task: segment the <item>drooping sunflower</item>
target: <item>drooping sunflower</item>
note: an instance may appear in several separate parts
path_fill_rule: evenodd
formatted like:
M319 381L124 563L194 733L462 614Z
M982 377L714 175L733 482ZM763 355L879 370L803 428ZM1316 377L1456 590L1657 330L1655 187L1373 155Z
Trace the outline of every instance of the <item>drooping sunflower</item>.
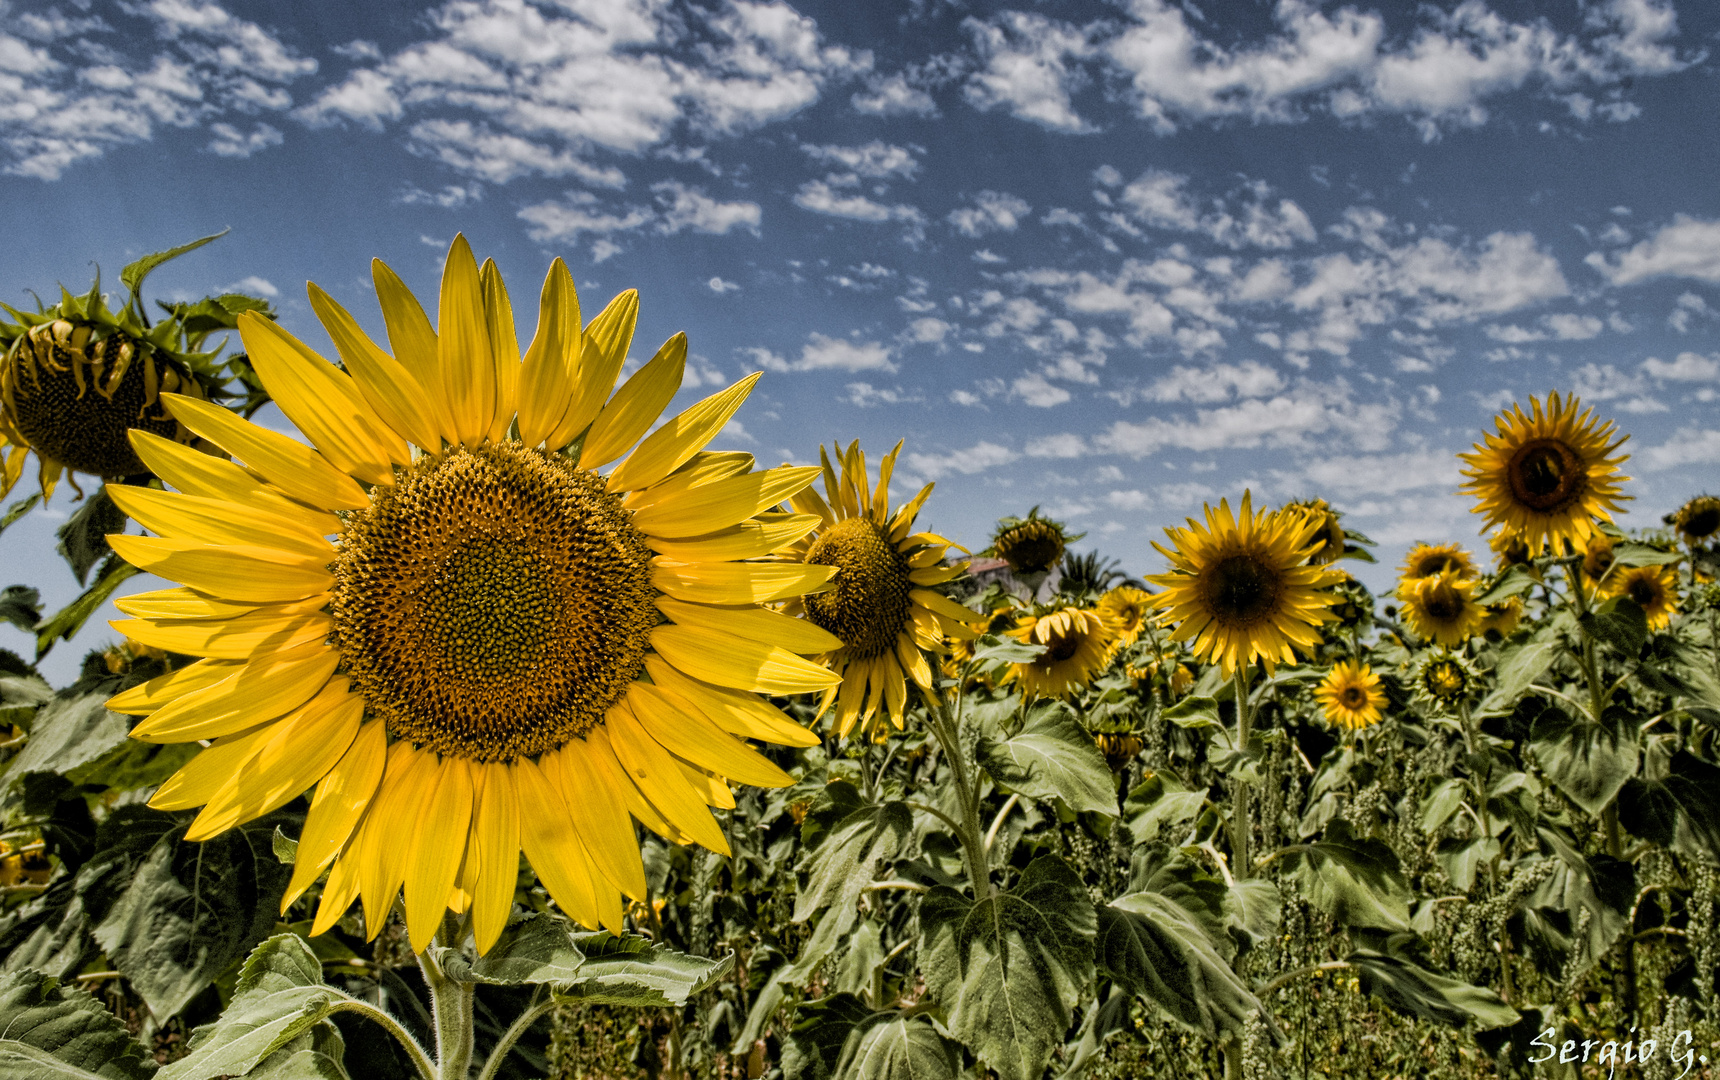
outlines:
M734 805L726 780L778 787L791 780L743 739L812 746L818 739L755 695L824 690L836 677L799 655L832 647L828 633L760 606L824 586L832 568L760 560L819 525L817 517L763 513L813 480L816 468L753 470L750 455L703 451L752 389L756 374L651 428L680 385L687 339L678 334L611 396L636 323L637 294L625 292L582 328L572 275L558 258L543 287L537 332L522 360L507 294L493 261L479 268L463 235L456 237L445 261L436 329L398 277L379 261L372 268L393 355L373 343L349 314L313 283L309 301L345 361L340 371L275 324L252 316L239 320L245 346L265 386L311 447L192 397L163 394L166 412L244 466L145 431L131 435L140 458L176 491L110 486L114 501L157 536L110 538L124 559L183 586L126 598L116 628L133 641L206 659L116 696L112 709L147 716L131 734L152 742L213 741L155 792L150 805L171 811L203 806L187 837L202 840L315 789L284 906L329 870L312 932L322 933L359 897L369 934L379 933L402 886L412 947L427 948L445 909L471 910L479 950L490 949L509 916L521 849L559 906L585 926L620 929L625 896L646 896L633 819L673 841L729 850L708 808Z
M1332 580L1326 571L1305 562L1318 541L1312 524L1302 518L1251 510L1250 493L1244 492L1239 515L1233 515L1225 499L1216 510L1207 504L1204 525L1188 518L1188 528L1166 527L1174 551L1153 543L1173 563L1171 572L1147 578L1166 589L1153 597L1153 606L1164 609L1175 624L1172 641L1194 640L1190 650L1199 661L1220 664L1226 677L1259 657L1271 673L1279 661L1294 663L1294 646L1311 649L1320 642L1319 626L1334 619L1328 610L1333 596L1320 588Z
M1673 514L1669 523L1675 526L1686 543L1692 546L1705 542L1720 532L1720 499L1706 494L1690 499Z
M1663 630L1670 624L1671 615L1677 610L1677 574L1671 565L1625 567L1615 572L1606 583L1603 590L1610 596L1626 596L1642 608L1650 630Z
M1308 560L1317 565L1333 562L1344 555L1348 539L1339 513L1331 508L1323 499L1315 498L1287 503L1283 509L1285 514L1299 514L1315 525L1314 536L1318 544Z
M1414 631L1424 639L1449 647L1461 645L1479 631L1483 611L1473 598L1478 582L1472 578L1461 577L1452 569L1437 575L1403 582L1399 591L1404 613Z
M1582 410L1578 398L1551 392L1545 402L1532 396L1528 415L1517 405L1495 417L1496 433L1484 433L1484 444L1475 444L1473 452L1458 455L1468 465L1463 474L1471 479L1460 489L1480 500L1473 512L1486 514L1483 530L1497 527L1503 534L1522 538L1532 558L1550 547L1556 552L1562 539L1580 551L1596 530L1596 519L1607 521L1625 498L1618 485L1627 478L1618 469L1629 455L1613 455L1629 436L1613 440L1617 429L1611 421L1601 422L1591 409Z
M1506 637L1515 631L1520 624L1524 609L1523 599L1517 595L1498 602L1481 605L1482 617L1476 630L1477 634L1483 635L1494 630L1502 637Z
M1337 662L1315 692L1315 697L1322 704L1327 721L1353 731L1367 728L1379 722L1386 699L1379 676L1373 673L1368 665L1351 660Z
M1024 643L1043 646L1046 650L1029 661L1010 665L1002 679L1002 683L1017 682L1026 697L1067 697L1081 690L1110 664L1116 644L1112 625L1092 609L1064 607L1042 615L1026 614L1009 634Z
M1475 578L1479 572L1470 553L1457 543L1437 545L1418 543L1408 552L1399 577L1406 584L1423 578L1432 577L1449 570L1464 578Z
M1436 712L1446 712L1457 708L1460 703L1474 696L1479 688L1479 675L1472 663L1462 654L1445 650L1429 650L1413 668L1412 681L1417 699Z
M1061 522L1039 515L1039 508L1034 506L1025 518L1008 517L1000 519L986 553L1005 560L1014 575L1036 586L1060 561L1068 544L1079 540L1086 534L1072 534Z
M1095 611L1112 625L1117 647L1126 647L1134 643L1152 615L1151 593L1129 586L1120 586L1105 593L1095 605Z
M844 738L858 721L870 725L882 705L893 727L902 729L908 697L907 680L930 692L933 672L925 654L941 655L945 638L975 637L971 622L977 614L932 589L966 573L966 563L944 564L952 540L912 528L934 485L927 483L913 498L892 512L887 491L901 442L883 458L874 490L858 441L837 452L840 473L820 447L825 498L809 487L793 495L793 508L814 520L814 527L777 557L806 565L829 567L835 576L830 590L791 601L783 608L788 615L802 615L828 634L833 642L818 659L837 677L820 702L820 718L834 706L834 731Z

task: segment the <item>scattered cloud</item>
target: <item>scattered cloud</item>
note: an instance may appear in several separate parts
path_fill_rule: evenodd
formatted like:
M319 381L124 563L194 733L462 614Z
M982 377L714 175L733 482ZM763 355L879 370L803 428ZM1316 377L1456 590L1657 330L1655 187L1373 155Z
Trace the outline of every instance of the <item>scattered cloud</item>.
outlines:
M835 370L853 373L868 371L897 372L897 366L892 358L893 349L877 341L860 342L848 339L830 337L814 331L802 347L800 358L790 361L764 348L754 347L743 350L761 367L776 372L799 372Z
M1233 250L1247 246L1271 249L1287 249L1298 243L1312 242L1317 238L1311 220L1299 205L1287 198L1273 200L1271 187L1263 181L1248 181L1229 196L1201 200L1187 190L1188 176L1152 167L1111 196L1101 192L1103 204L1120 204L1128 220L1154 229L1203 234ZM1125 222L1113 219L1113 224L1127 229Z
M950 212L946 219L962 235L972 238L977 238L991 232L1014 232L1022 220L1031 210L1031 206L1024 200L1008 193L986 190L974 197L973 205L959 208Z
M1096 130L1076 113L1071 96L1089 81L1080 64L1094 54L1088 30L1034 13L1007 10L986 23L970 17L962 25L972 38L978 69L969 76L963 88L967 100L978 109L1005 108L1015 117L1064 133L1083 133Z
M915 150L875 140L863 146L849 146L802 144L801 150L814 160L839 167L859 177L874 179L913 179L920 166Z
M1684 277L1711 282L1720 282L1720 221L1705 221L1679 213L1672 221L1655 232L1653 236L1610 258L1601 252L1591 252L1583 261L1617 286L1627 285L1662 276Z
M734 282L727 281L719 276L714 276L706 283L711 290L719 295L729 292L738 290L742 287Z
M954 474L972 475L1016 461L1021 455L1004 446L982 439L970 448L940 454L912 453L907 455L909 465L917 473L933 481Z
M652 186L655 205L605 205L596 194L583 190L568 191L562 198L524 206L516 215L529 224L528 236L535 241L575 240L582 232L603 235L651 228L666 236L687 230L719 236L740 228L757 235L762 215L760 205L747 201L724 202L705 194L703 190L674 181L664 181Z

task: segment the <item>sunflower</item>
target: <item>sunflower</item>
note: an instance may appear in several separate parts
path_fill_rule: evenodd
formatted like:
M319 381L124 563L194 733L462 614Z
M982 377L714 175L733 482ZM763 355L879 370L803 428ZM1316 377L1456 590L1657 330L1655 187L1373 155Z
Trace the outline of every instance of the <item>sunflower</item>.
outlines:
M1531 413L1526 416L1519 405L1495 417L1496 434L1484 434L1485 446L1476 443L1473 452L1458 455L1469 466L1463 474L1471 479L1461 489L1479 498L1473 512L1486 514L1485 529L1497 526L1502 533L1523 538L1532 557L1566 539L1579 550L1596 531L1595 519L1608 520L1624 498L1618 485L1627 478L1618 469L1627 456L1612 456L1628 435L1611 442L1617 430L1611 421L1603 423L1589 410L1582 410L1578 398L1551 392L1545 401L1531 397Z
M1119 647L1127 647L1136 641L1151 615L1151 593L1129 586L1119 586L1103 595L1095 606L1095 611L1111 624Z
M945 565L945 555L954 542L936 534L913 531L914 521L934 487L930 483L892 513L887 490L901 442L882 459L876 488L872 486L858 441L838 453L839 474L822 446L820 451L826 498L809 487L793 496L792 507L813 520L815 528L777 557L811 566L830 567L835 578L832 590L788 602L785 613L804 616L828 635L833 644L817 659L838 677L825 692L818 714L820 718L835 705L835 734L844 738L858 721L869 725L882 704L896 729L903 728L909 678L926 692L933 688L932 671L924 653L941 654L945 637L972 637L975 613L932 588L964 575L967 564Z
M1381 720L1381 708L1386 702L1380 679L1367 665L1351 660L1337 662L1315 692L1315 697L1322 704L1327 721L1353 731L1368 728Z
M1197 660L1220 663L1226 677L1260 657L1270 674L1278 661L1294 662L1293 646L1312 649L1320 642L1319 625L1334 620L1328 609L1333 597L1320 589L1332 580L1325 570L1305 564L1317 541L1313 525L1301 518L1252 511L1250 493L1244 492L1239 515L1234 517L1225 499L1217 510L1206 505L1204 526L1188 518L1188 529L1166 527L1175 551L1153 544L1172 561L1172 572L1147 579L1166 588L1152 598L1155 607L1164 608L1176 627L1171 636L1174 641L1193 639L1192 652Z
M1418 543L1408 553L1400 574L1401 580L1406 584L1422 578L1432 577L1449 570L1464 578L1475 578L1479 572L1470 554L1457 543L1438 545Z
M1024 616L1009 634L1024 643L1045 646L1045 651L1030 661L1010 665L1001 681L1018 683L1027 697L1068 697L1083 688L1108 665L1115 651L1115 640L1113 626L1094 610L1066 607L1045 614Z
M150 799L161 810L201 809L187 836L203 840L316 788L282 910L328 869L313 933L322 933L360 897L369 934L380 932L401 886L412 947L426 949L446 909L471 910L479 950L490 949L509 916L522 849L557 904L585 926L620 929L626 897L647 895L633 819L673 841L729 851L710 808L734 805L727 780L779 787L792 781L742 739L814 746L818 739L756 696L824 690L836 677L801 656L835 646L828 632L759 606L825 586L834 569L759 560L818 526L817 517L762 513L815 479L816 468L752 470L750 455L702 451L752 390L755 374L650 430L680 385L687 339L678 334L611 396L636 323L637 294L625 292L582 329L572 275L558 258L543 287L537 333L521 361L507 293L492 261L480 268L458 235L444 265L437 331L392 270L372 264L393 356L314 283L309 300L345 361L342 372L273 323L250 315L239 320L245 347L265 387L312 447L189 396L161 395L168 414L245 465L204 454L147 431L131 435L140 458L178 492L110 485L110 496L157 537L112 536L124 559L184 586L123 599L117 629L135 642L205 659L112 698L115 711L146 715L132 736L159 743L213 740Z
M1605 534L1598 531L1589 537L1584 546L1581 567L1584 575L1592 582L1599 582L1612 566L1615 558L1613 541Z
M1341 558L1345 552L1348 538L1342 525L1340 514L1329 506L1322 498L1288 502L1282 509L1282 513L1302 516L1315 526L1314 539L1319 543L1308 560L1314 564L1326 564Z
M1478 632L1484 611L1473 599L1477 583L1476 579L1460 577L1454 570L1447 570L1437 575L1401 583L1399 593L1405 615L1414 631L1422 638L1449 647L1461 645Z
M1677 574L1670 565L1626 567L1613 574L1606 584L1605 591L1609 596L1626 596L1641 607L1651 630L1662 630L1668 626L1673 612L1677 610Z
M1498 602L1482 605L1482 617L1475 633L1483 635L1490 631L1495 631L1502 637L1508 636L1516 630L1522 618L1524 607L1521 597L1514 596Z
M1515 566L1521 566L1537 577L1532 554L1527 544L1521 536L1500 531L1495 533L1489 537L1489 547L1494 552L1496 565L1501 572Z
M1690 499L1672 515L1670 523L1675 526L1687 544L1694 546L1712 538L1720 529L1720 499L1706 494Z
M1427 652L1413 670L1413 682L1417 699L1436 711L1448 711L1464 700L1473 696L1479 687L1479 676L1470 661L1458 653L1442 650Z
M990 546L985 552L1005 561L1016 577L1031 580L1042 580L1060 561L1068 544L1079 540L1086 534L1070 534L1062 523L1039 515L1038 506L1031 508L1026 518L1007 517L999 520Z

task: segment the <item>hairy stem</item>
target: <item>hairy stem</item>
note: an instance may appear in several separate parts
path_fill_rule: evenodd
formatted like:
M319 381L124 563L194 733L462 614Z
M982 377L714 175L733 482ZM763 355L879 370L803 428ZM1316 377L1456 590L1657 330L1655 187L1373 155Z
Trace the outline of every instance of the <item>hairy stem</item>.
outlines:
M1236 779L1233 785L1234 812L1231 824L1232 860L1235 874L1239 879L1253 876L1250 854L1252 826L1250 802L1251 790L1246 780ZM1245 664L1237 669L1234 678L1234 690L1237 724L1237 749L1240 754L1246 752L1250 736L1251 712L1248 700L1249 667Z
M432 946L417 957L422 974L430 990L435 1031L438 1080L467 1080L473 1055L473 986L450 979L442 970L434 955L437 946L444 944L444 933L439 930Z

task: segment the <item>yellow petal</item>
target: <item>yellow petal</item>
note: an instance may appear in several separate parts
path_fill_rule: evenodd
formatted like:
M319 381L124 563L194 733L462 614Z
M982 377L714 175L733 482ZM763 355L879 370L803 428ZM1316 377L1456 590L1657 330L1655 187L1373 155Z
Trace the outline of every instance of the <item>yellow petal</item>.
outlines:
M381 780L387 755L385 724L374 720L362 726L345 754L319 783L299 838L293 873L281 905L283 914L346 846Z
M895 645L897 657L907 675L913 678L914 682L925 690L932 690L932 678L930 668L923 653L916 645L908 634L898 635Z
M802 726L773 706L753 694L727 689L696 680L675 670L662 657L647 653L646 670L654 683L678 694L686 701L696 706L719 727L734 735L784 745L804 747L818 745L821 741L818 735Z
M811 467L781 467L729 478L690 489L683 497L634 510L633 521L635 526L649 535L676 538L692 537L730 527L785 500L811 483L819 473Z
M717 607L683 602L661 596L656 602L658 608L677 625L707 632L712 636L713 647L720 650L727 639L737 636L750 641L775 645L794 653L811 654L837 650L843 645L840 639L807 620L791 618L771 610L753 607Z
M346 856L338 859L334 864L325 884L311 931L312 936L321 935L333 927L344 915L358 894L360 879L356 868L358 861L350 848Z
M628 509L636 509L678 499L692 488L748 472L756 463L751 453L727 451L701 451L662 481L648 488L627 493L622 504Z
M973 620L977 616L976 612L938 593L927 589L919 588L910 591L910 599L912 603L943 617L965 623Z
M520 374L521 360L513 312L505 285L493 259L486 259L479 273L486 329L494 365L494 382L495 390L494 411L488 435L491 441L502 441L513 421Z
M369 498L351 477L338 470L313 449L284 435L259 427L216 405L182 395L162 393L160 398L169 413L184 426L243 461L248 467L292 497L322 510L368 508Z
M649 362L631 376L596 417L583 445L579 463L581 469L595 470L626 453L650 428L678 391L683 378L687 346L685 333L677 333L663 345Z
M441 440L458 442L440 368L438 339L421 305L395 273L379 260L372 260L373 281L393 354L425 392L427 408L436 418ZM425 449L439 449L439 444L434 442Z
M966 564L960 566L950 567L935 566L923 569L912 570L909 575L910 582L919 585L931 585L940 584L959 577L966 573Z
M314 612L280 617L270 613L223 620L115 620L108 625L133 641L169 652L228 660L247 660L254 654L279 651L325 640L332 630L332 622L326 614Z
M813 487L809 487L791 497L790 504L796 512L818 516L826 527L834 525L838 519L835 513Z
M390 428L419 446L434 449L440 449L441 429L432 400L406 366L377 346L346 310L314 283L306 283L312 308L333 341L347 371L368 404Z
M334 514L302 505L236 464L135 427L127 433L134 450L150 471L184 493L255 508L293 520L305 531L318 536L327 536L341 531L341 522Z
M300 600L277 604L254 604L213 598L185 586L134 594L116 599L113 604L121 611L138 618L154 620L209 619L227 619L241 616L273 614L284 616L310 613L322 609L329 601L333 594L323 593Z
M558 256L551 264L541 292L537 327L521 366L518 394L519 435L526 446L535 447L544 441L562 420L573 400L582 345L579 301L573 278L564 261Z
M384 774L377 793L367 809L358 846L360 886L367 934L373 938L383 927L404 880L407 848L400 834L401 823L416 822L427 786L432 780L436 766L435 755L416 750L405 739L391 742Z
M473 783L465 759L445 756L437 763L426 785L425 794L413 824L404 879L406 916L412 949L417 954L427 949L440 923L463 858L471 820Z
M203 660L185 667L155 678L120 693L106 701L106 707L111 711L135 715L151 713L169 704L180 697L212 686L224 680L242 668L243 664L230 660Z
M117 507L146 528L162 536L208 544L256 546L284 550L327 563L335 553L330 542L286 517L228 501L122 484L107 484L104 489Z
M792 545L819 527L821 521L815 514L770 514L766 513L726 529L684 539L646 538L652 550L672 560L682 562L722 562L757 558L780 551Z
M510 917L519 871L519 851L520 813L511 769L502 762L472 765L473 773L484 776L472 813L471 847L476 847L478 866L472 891L473 928L479 954L485 953L494 945Z
M731 854L726 839L701 798L690 786L669 755L640 725L624 699L607 713L603 725L609 735L615 755L632 781L669 822L707 848L725 856Z
M331 590L334 576L314 559L277 549L238 545L212 546L184 540L114 534L108 537L112 549L133 566L203 592L227 599L263 603L296 600Z
M669 689L637 682L627 696L635 718L651 737L672 753L702 768L746 784L764 787L790 786L794 779L761 755L719 728L696 707Z
M708 806L714 809L734 809L735 803L732 792L723 780L681 758L672 755L673 760L688 784Z
M674 625L660 625L651 632L650 645L677 669L700 680L741 690L775 694L791 694L821 690L839 681L839 677L824 667L777 646L750 641L724 638L707 632Z
M519 758L511 766L521 806L520 837L527 858L552 897L570 917L593 929L600 925L596 888L592 879L592 871L582 845L569 824L570 814L561 793L548 782L538 767L529 758Z
M373 484L393 483L392 462L407 463L411 460L405 443L369 406L349 375L334 368L275 322L248 311L239 317L238 325L247 353L276 403L336 469Z
M676 599L699 603L736 605L768 602L822 590L836 573L835 567L789 563L747 563L689 564L658 557L651 562L653 587Z
M718 434L748 396L762 373L754 373L726 389L699 402L676 416L642 441L629 457L611 473L607 486L611 492L643 489L663 479L688 460ZM685 335L679 335L684 349Z
M437 336L438 362L458 441L474 446L488 435L495 408L495 371L477 263L463 234L456 234L447 255L442 275Z
M627 774L614 752L609 736L601 724L586 733L587 762L592 766L593 776L602 781L611 798L647 828L674 843L681 844L691 843L693 839L668 821L645 797Z
M591 424L603 407L625 360L637 320L638 298L636 290L627 290L613 299L585 328L580 344L581 353L574 396L563 416L546 440L546 445L553 449L565 447Z
M152 808L171 811L188 809L206 804L231 785L239 767L267 741L276 725L264 724L255 729L216 740L157 788L147 804Z
M643 901L647 894L637 836L628 815L627 804L613 777L596 761L598 750L582 739L573 739L560 750L560 778L569 806L579 808L573 822L595 866L611 883L630 898Z
M260 655L219 683L183 696L159 710L133 728L130 736L143 741L169 743L210 739L239 732L297 709L322 689L338 665L340 653L319 641L292 649Z

